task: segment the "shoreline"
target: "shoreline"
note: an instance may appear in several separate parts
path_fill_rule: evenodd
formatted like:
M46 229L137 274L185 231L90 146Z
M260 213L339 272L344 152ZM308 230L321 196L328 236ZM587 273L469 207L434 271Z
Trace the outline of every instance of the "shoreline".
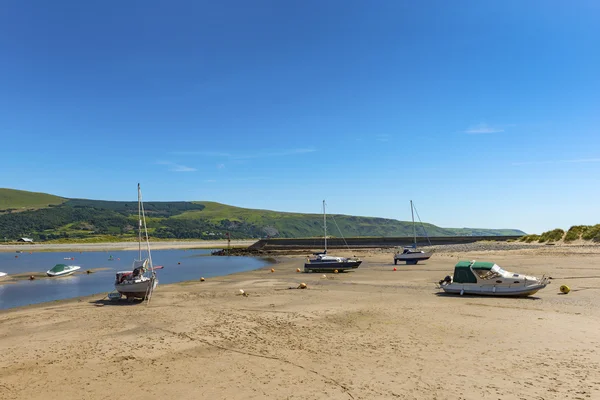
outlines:
M59 243L49 244L45 243L27 244L0 244L0 252L8 252L23 251L27 252L40 251L44 252L65 251L106 251L125 250L123 251L137 250L138 246L138 242L130 241L132 242L116 242L94 243ZM177 249L220 249L228 246L226 241L150 241L153 250ZM231 240L230 247L247 247L255 243L257 240Z

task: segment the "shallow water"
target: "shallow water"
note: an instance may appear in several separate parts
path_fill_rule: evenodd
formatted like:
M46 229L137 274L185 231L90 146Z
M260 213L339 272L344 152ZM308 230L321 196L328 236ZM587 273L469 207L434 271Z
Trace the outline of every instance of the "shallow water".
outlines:
M131 270L133 259L137 257L137 251L103 251L99 252L48 252L0 253L0 271L10 274L37 273L44 273L58 263L81 266L77 274L65 277L36 279L32 281L24 280L16 283L0 284L0 309L4 309L31 304L113 291L116 271ZM265 260L249 257L210 257L211 250L157 250L152 252L152 258L155 266L161 265L165 267L157 271L159 285L197 279L218 276L260 268L268 264ZM91 274L86 274L86 270L104 268Z

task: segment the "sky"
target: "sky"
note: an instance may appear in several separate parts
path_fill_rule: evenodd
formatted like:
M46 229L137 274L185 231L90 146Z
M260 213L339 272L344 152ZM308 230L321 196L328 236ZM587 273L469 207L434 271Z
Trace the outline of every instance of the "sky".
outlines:
M136 183L141 183L145 201L204 200L251 208L318 213L325 198L329 213L371 216L410 220L410 200L414 201L422 220L443 227L514 228L533 233L600 221L600 1L363 0L144 1L4 0L0 12L0 187L49 193L65 197L113 200L136 200Z

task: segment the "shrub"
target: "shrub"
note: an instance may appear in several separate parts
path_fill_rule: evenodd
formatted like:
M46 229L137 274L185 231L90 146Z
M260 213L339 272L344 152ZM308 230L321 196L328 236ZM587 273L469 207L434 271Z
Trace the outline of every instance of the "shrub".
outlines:
M556 241L561 240L565 234L564 230L560 229L553 229L555 230L548 231L543 233L539 238L539 242Z
M577 226L572 226L567 232L564 239L566 243L567 242L577 240L581 238L583 234L585 234L590 227L585 225L581 225Z
M589 240L600 241L600 224L596 224L598 225L591 226L582 234L582 238L585 240Z

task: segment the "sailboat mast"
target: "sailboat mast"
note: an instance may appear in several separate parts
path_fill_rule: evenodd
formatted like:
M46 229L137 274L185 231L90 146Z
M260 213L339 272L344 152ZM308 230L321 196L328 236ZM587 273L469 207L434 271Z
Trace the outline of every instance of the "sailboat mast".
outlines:
M411 211L413 228L414 247L416 250L417 245L416 236L416 231L414 219L414 215L413 204L412 200L410 200L411 207Z
M326 204L324 199L323 201L323 209L324 227L324 246L325 254L327 251L327 234L326 215Z
M140 185L138 182L138 239L139 255L138 260L142 259L141 251L142 233L142 228L141 207L141 192Z

